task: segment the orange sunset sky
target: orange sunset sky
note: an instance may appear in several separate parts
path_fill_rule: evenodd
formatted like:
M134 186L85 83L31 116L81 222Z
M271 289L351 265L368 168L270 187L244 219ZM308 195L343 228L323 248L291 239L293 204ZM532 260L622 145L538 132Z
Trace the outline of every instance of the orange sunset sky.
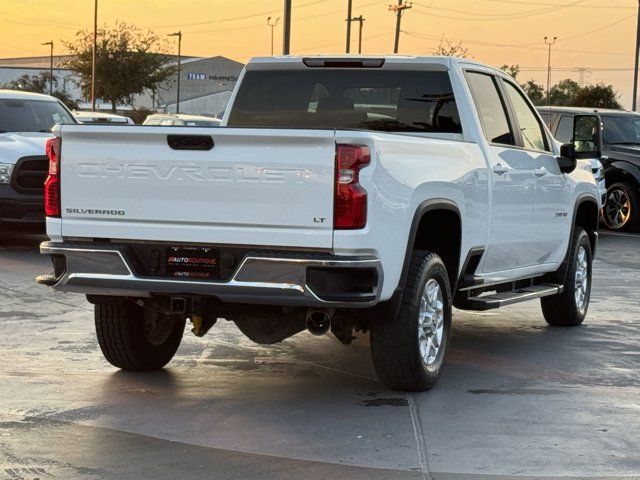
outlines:
M518 79L522 81L532 78L545 85L546 80L547 51L542 37L559 37L552 51L552 83L563 78L570 78L587 83L604 82L614 84L625 107L630 108L636 25L637 0L416 0L403 18L400 54L430 54L443 36L452 41L462 41L474 59L494 65L519 64L522 70ZM113 25L117 20L165 34L180 29L183 33L183 54L203 56L221 55L241 61L270 53L270 31L265 18L281 16L283 0L99 0L99 23ZM0 57L47 55L49 47L39 45L52 39L55 43L56 54L65 52L60 40L71 40L78 29L93 27L93 0L0 0ZM343 53L345 46L345 24L347 0L293 0L292 53ZM363 54L383 54L392 52L395 17L388 9L390 0L353 0L353 16L365 16ZM281 21L276 30L276 53L282 48ZM357 24L353 24L352 51L357 51Z

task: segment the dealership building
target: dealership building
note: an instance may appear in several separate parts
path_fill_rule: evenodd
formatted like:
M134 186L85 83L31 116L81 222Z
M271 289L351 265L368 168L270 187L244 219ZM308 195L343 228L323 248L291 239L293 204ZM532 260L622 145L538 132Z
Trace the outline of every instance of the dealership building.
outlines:
M225 109L239 75L244 65L239 62L220 56L206 58L202 57L183 57L181 62L180 95L180 113L186 113L220 116ZM0 59L0 86L18 79L24 75L36 76L44 72L48 74L50 65L50 56ZM122 110L143 107L158 111L175 112L177 99L177 82L174 78L160 85L156 94L146 93L135 97L132 105L121 105ZM64 66L69 56L54 56L54 75L58 81L58 88L65 91L74 99L78 100L81 109L90 108L89 103L83 98L77 83L77 76ZM99 104L99 109L110 110L110 104ZM173 56L170 64L176 65L177 58Z

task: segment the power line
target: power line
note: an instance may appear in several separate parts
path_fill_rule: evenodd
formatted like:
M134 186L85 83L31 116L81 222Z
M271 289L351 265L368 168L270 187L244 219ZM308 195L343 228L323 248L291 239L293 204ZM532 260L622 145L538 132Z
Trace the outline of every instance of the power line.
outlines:
M152 25L147 28L172 28L192 26L197 26L221 23L258 17L262 17L273 14L281 13L280 9L275 10L265 11L259 13L244 15L240 16L200 22L180 24L158 25ZM323 3L331 0L316 0L311 2L299 5L296 5L296 9L307 7Z
M504 4L514 4L532 6L532 5L543 6L560 6L562 7L566 5L554 3L545 3L524 1L508 0L482 0L480 1L488 2ZM580 5L580 8L606 9L633 9L636 7L617 6L595 5Z
M583 37L606 29L616 25L625 21L632 18L636 18L635 14L627 16L615 21L615 22L606 25L583 33L567 37L564 37L558 40L559 42L563 42L574 39Z
M546 51L546 49L542 47L536 47L525 45L514 45L498 43L487 42L454 37L445 37L451 40L462 42L466 44L487 46L494 47L514 49L521 49L539 51ZM605 55L628 56L634 55L631 53L610 52L566 49L556 48L555 51L559 52L592 55ZM402 33L414 37L427 40L441 40L443 35L427 34L402 30Z
M575 0L573 3L562 6L547 7L540 9L536 9L528 11L505 13L489 13L471 12L467 11L441 7L434 7L423 5L419 3L415 3L419 8L423 8L431 10L445 11L467 15L480 17L484 20L501 20L517 18L521 18L529 16L533 16L559 10L561 9L575 6L583 2L585 0ZM464 18L464 20L481 20L478 18Z
M325 48L343 45L342 41L334 43L328 44L312 47L310 48L296 49L297 52L307 52ZM379 34L363 37L363 40L369 40L386 36L393 34L395 32L387 32Z
M257 23L245 26L210 29L189 31L188 29L184 32L192 35L197 34L212 33L225 32L239 30L245 30L259 28L264 28L264 22ZM344 9L340 9L317 14L315 14L299 17L295 17L296 22L314 19L339 14L344 14ZM380 5L380 1L379 0L371 2L359 6L360 9L375 5Z

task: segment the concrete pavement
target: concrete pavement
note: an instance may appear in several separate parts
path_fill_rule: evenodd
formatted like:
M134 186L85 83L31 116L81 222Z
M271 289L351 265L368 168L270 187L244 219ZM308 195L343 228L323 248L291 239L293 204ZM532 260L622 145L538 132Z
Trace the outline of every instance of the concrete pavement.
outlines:
M117 371L102 358L95 338L91 307L82 296L57 294L32 282L35 275L48 270L48 260L37 255L37 238L16 236L0 240L0 479L69 478L149 478L286 479L292 478L415 479L640 478L640 236L603 233L595 273L590 313L584 326L568 329L547 327L536 301L486 313L455 312L451 350L444 376L433 391L417 395L388 391L375 379L365 335L346 347L330 336L314 337L304 332L271 348L254 345L231 324L222 321L202 340L187 333L176 357L163 372L136 374Z

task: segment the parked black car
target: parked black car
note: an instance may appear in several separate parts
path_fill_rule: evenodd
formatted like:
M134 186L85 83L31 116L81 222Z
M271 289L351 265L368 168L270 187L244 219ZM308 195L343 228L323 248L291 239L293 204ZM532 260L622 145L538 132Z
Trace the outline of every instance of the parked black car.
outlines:
M577 114L596 113L600 116L603 126L603 148L601 162L603 166L607 190L606 203L603 209L603 221L611 230L640 231L640 114L618 110L578 108L572 107L538 107L539 112L557 140L563 143L570 143L573 123L573 116Z

